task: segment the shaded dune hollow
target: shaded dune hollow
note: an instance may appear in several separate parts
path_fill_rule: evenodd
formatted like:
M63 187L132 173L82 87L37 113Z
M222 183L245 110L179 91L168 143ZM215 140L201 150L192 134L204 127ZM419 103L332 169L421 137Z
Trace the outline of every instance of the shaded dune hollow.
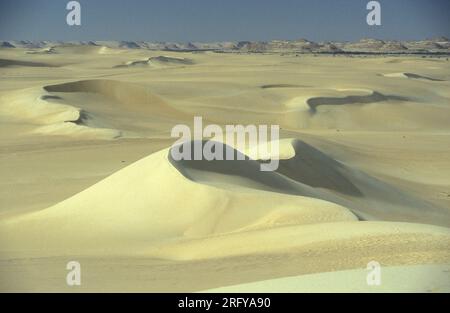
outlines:
M357 95L342 97L314 97L307 100L307 103L310 109L310 112L313 114L317 113L317 108L322 105L341 105L362 104L366 104L382 102L387 101L409 101L409 98L401 96L393 95L385 95L379 92L375 91L368 95Z
M24 61L16 60L4 59L0 59L0 68L7 67L13 67L17 66L24 67L58 67L58 66L46 63L38 62Z

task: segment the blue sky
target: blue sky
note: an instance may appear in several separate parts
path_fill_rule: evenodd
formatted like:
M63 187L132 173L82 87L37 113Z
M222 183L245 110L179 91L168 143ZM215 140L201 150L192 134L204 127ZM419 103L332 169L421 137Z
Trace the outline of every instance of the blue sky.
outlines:
M450 36L450 0L380 0L382 8L382 27L369 27L366 23L366 5L369 0L182 0L79 0L82 8L82 25L78 27L69 27L66 23L66 5L69 0L0 0L0 40L141 40L150 41L217 41L290 39L305 38L316 41L329 40L355 40L365 37L405 40L428 38L438 36Z

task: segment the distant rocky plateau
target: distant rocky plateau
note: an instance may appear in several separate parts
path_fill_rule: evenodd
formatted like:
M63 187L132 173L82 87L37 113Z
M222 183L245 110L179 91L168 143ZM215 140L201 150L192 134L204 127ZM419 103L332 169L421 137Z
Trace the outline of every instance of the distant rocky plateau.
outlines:
M390 41L375 39L365 38L355 42L314 42L306 39L290 40L274 40L266 42L260 41L213 42L208 43L194 42L183 43L167 42L125 41L72 41L68 42L56 41L0 41L0 48L5 49L23 48L24 49L51 49L58 46L77 45L102 46L110 48L127 49L140 49L170 51L191 52L212 51L226 53L283 53L306 54L425 54L450 55L450 42L448 38L442 37L429 39L416 41Z

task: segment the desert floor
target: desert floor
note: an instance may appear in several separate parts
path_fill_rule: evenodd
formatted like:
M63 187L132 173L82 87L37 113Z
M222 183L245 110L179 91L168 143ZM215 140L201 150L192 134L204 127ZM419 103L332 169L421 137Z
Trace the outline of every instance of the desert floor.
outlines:
M450 62L444 58L400 57L370 57L163 52L90 46L59 46L53 52L0 49L0 291L7 291L327 291L450 291ZM169 158L169 149L176 139L171 137L172 126L179 124L192 125L194 116L202 116L204 124L281 125L280 166L276 172L260 172L256 161L174 161ZM68 261L79 261L82 272L82 286L69 287L66 283ZM368 287L366 266L372 260L382 265L382 285Z

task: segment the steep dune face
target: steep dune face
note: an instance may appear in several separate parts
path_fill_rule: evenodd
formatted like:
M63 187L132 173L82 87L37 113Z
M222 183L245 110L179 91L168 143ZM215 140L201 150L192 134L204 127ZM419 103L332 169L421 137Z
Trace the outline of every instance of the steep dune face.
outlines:
M279 160L279 166L275 172L260 172L260 161L248 159L242 160L237 160L237 154L234 161L225 160L225 156L241 153L225 145L221 149L224 155L223 160L194 160L193 154L189 160L175 161L168 156L172 164L187 178L197 182L231 190L237 190L241 188L248 188L285 194L311 197L339 204L348 208L362 220L387 220L417 222L424 219L431 224L448 226L447 216L443 209L405 192L356 168L342 163L303 141L294 139L280 142L281 151L293 150L294 154ZM195 148L193 143L191 150L192 154ZM422 216L426 211L426 217Z

